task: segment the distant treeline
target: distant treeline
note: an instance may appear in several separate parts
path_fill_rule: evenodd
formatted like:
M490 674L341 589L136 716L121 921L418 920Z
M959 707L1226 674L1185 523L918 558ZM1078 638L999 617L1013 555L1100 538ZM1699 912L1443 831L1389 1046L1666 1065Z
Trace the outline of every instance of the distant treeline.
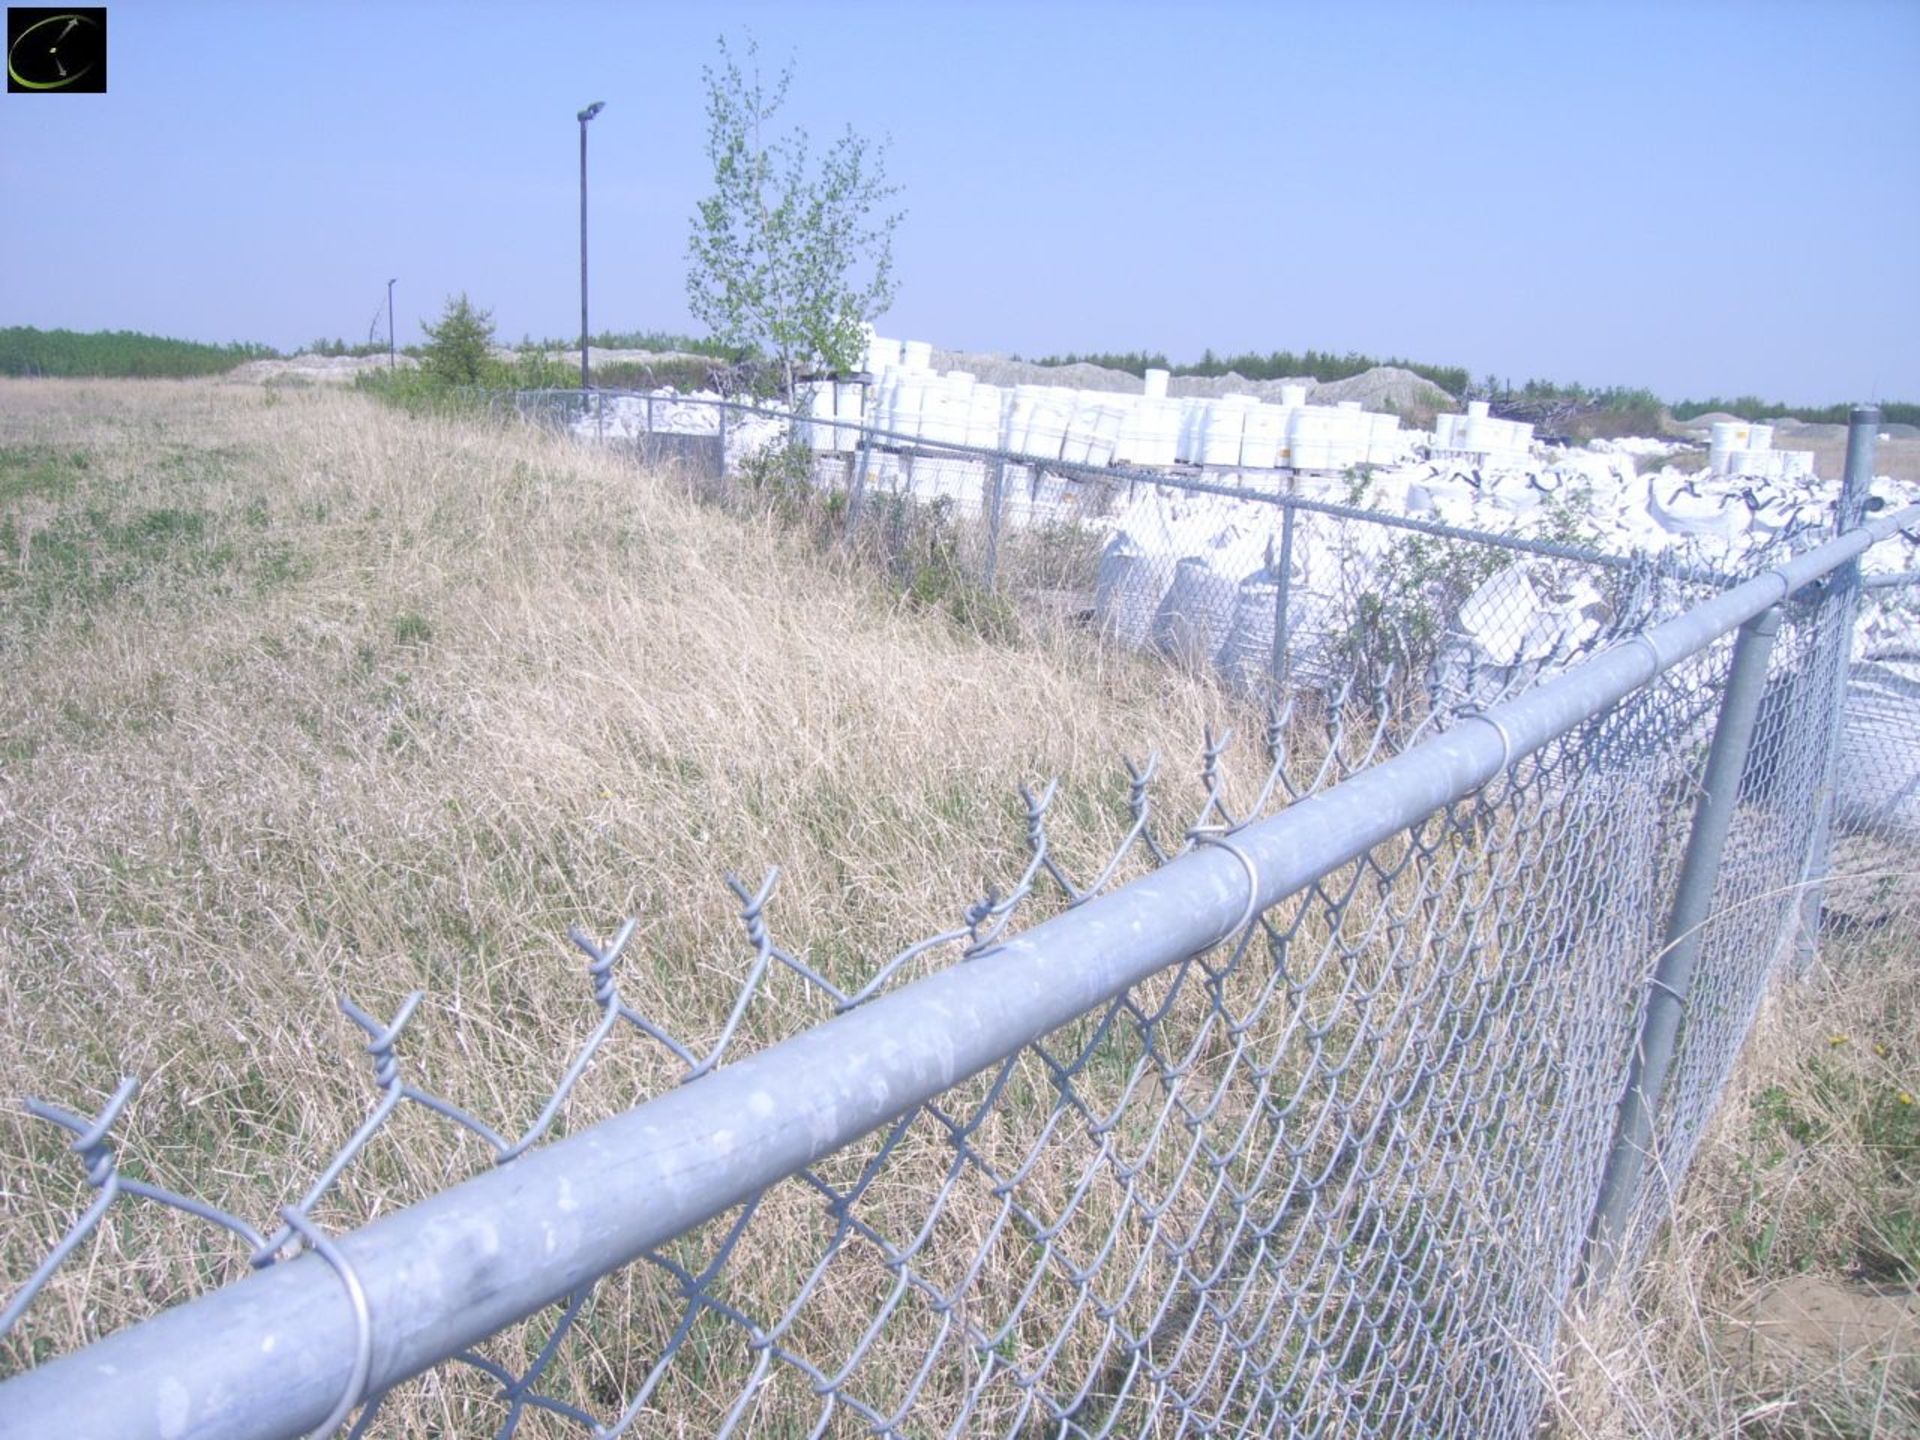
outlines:
M1379 359L1354 352L1284 351L1220 356L1208 348L1197 362L1174 364L1163 354L1138 352L1070 354L1040 358L1032 363L1043 365L1090 364L1142 376L1147 368L1167 369L1174 376L1218 377L1233 372L1252 381L1306 377L1322 383L1345 379L1386 364L1408 370L1457 396L1470 386L1469 372L1463 367L1429 365L1400 358Z
M1578 383L1563 383L1532 379L1516 389L1509 384L1496 385L1490 376L1484 391L1487 397L1498 401L1527 400L1572 402L1586 408L1620 411L1658 411L1663 403L1651 390L1641 387L1588 387Z
M360 358L389 354L389 346L385 341L358 343L346 342L343 338L327 339L323 337L308 343L299 353L329 358L352 357ZM418 346L408 347L399 347L400 353L417 354Z
M43 331L30 327L0 327L0 374L15 376L86 377L186 377L225 373L246 360L273 357L278 353L270 346L247 343L213 345L148 335L130 331L76 332L60 329Z
M1655 422L1664 408L1675 421L1686 421L1708 413L1724 413L1755 422L1792 417L1808 423L1846 424L1851 405L1802 406L1766 401L1754 396L1679 401L1668 407L1656 394L1644 387L1596 387L1531 379L1518 388L1489 376L1475 392L1477 397L1491 400L1497 406L1517 411L1564 402L1585 413L1601 412L1630 419L1635 425ZM1920 424L1920 405L1889 401L1879 405L1884 423Z
M1722 412L1753 421L1768 421L1790 416L1809 423L1848 424L1852 405L1845 403L1820 407L1798 406L1765 401L1753 396L1742 396L1730 399L1715 397L1700 401L1686 400L1672 405L1671 412L1676 419L1685 420L1709 413ZM1920 425L1920 404L1904 402L1878 402L1883 423Z

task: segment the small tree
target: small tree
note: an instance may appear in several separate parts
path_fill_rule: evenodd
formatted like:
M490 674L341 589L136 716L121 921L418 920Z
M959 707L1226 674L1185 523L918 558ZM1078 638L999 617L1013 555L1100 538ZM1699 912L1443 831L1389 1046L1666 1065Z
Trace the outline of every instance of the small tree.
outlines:
M422 328L427 339L422 351L422 363L427 372L441 382L450 385L476 385L480 383L491 353L494 336L491 312L474 307L463 291L459 296L448 299L438 324L422 321Z
M759 76L757 43L748 40L744 69L722 37L719 68L703 67L709 123L707 150L714 169L714 192L697 207L689 249L688 293L691 312L723 343L739 352L758 352L774 363L785 395L791 400L799 374L810 368L849 370L860 360L862 324L884 313L893 295L891 237L903 214L886 208L899 189L884 178L885 147L873 147L849 127L815 163L806 131L797 127L779 139L765 135L786 99L793 66L785 66L769 88Z

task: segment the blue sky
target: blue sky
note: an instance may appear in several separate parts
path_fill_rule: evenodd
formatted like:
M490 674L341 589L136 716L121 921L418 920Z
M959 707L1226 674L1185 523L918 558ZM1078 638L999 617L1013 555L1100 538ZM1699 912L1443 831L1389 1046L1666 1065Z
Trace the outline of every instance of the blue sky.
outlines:
M505 339L578 330L577 109L606 100L590 136L594 327L685 329L684 258L690 213L706 187L700 71L723 29L797 62L791 116L821 137L845 124L890 141L908 215L896 242L900 297L882 329L957 347L1037 354L1067 349L1353 349L1469 366L1474 373L1649 385L1671 398L1752 391L1794 401L1920 397L1920 2L1771 4L1109 3L501 4L122 0L110 6L110 95L0 97L0 323L120 328L294 346L321 335L361 338L395 275L402 342L456 290L492 308Z

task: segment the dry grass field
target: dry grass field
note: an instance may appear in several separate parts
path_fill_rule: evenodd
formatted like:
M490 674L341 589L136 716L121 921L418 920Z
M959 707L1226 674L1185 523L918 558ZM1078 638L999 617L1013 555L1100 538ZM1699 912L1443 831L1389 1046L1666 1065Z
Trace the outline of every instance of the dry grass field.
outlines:
M1768 1005L1678 1199L1674 1221L1655 1242L1643 1274L1596 1311L1575 1316L1568 1328L1555 1434L1609 1439L1723 1436L1773 1440L1911 1440L1920 1434L1920 1039L1920 923L1910 910L1888 932L1830 939L1817 970L1803 983L1788 982Z
M1198 808L1197 757L1205 724L1240 720L1205 682L1060 637L981 639L780 526L702 508L664 480L518 426L408 417L356 394L157 382L15 382L0 399L0 1090L91 1111L124 1073L146 1086L118 1130L131 1173L192 1192L260 1224L299 1194L371 1106L364 1038L336 1008L342 995L385 1017L415 988L428 996L402 1048L412 1077L513 1134L530 1122L597 1014L569 926L607 936L630 914L640 925L621 979L626 999L700 1049L712 1043L752 957L724 876L784 872L767 916L779 941L849 988L906 943L943 928L1026 861L1019 784L1061 779L1053 843L1085 875L1127 827L1123 756L1163 750L1175 806ZM127 1205L0 1350L0 1371L239 1272L245 1255L192 1222ZM10 1293L55 1239L51 1217L76 1213L78 1169L52 1129L9 1104L1 1113L0 1293ZM439 1187L487 1157L405 1114L324 1211L339 1226ZM575 1125L674 1084L679 1065L631 1033L610 1044L568 1113ZM747 1046L829 1012L822 997L777 979L748 1017Z
M1018 784L1062 780L1049 836L1069 870L1088 876L1127 828L1124 756L1163 752L1166 813L1193 813L1202 728L1259 725L1202 679L1047 628L995 626L987 639L778 518L696 504L676 480L518 426L400 414L358 394L185 382L0 383L0 1090L91 1111L129 1074L145 1085L117 1129L128 1173L201 1196L260 1225L299 1195L373 1103L363 1035L337 1008L342 995L385 1017L416 989L427 996L400 1049L411 1078L514 1135L531 1121L597 1014L569 926L607 936L630 914L639 928L619 975L627 1001L701 1051L718 1035L751 957L725 876L784 872L766 919L785 946L842 987L1019 873L1026 859ZM1565 1435L1903 1435L1911 1372L1864 1341L1805 1379L1743 1324L1784 1281L1912 1285L1914 1120L1916 986L1910 937L1877 937L1768 1017L1630 1313L1573 1316L1553 1422ZM241 1273L246 1254L196 1222L123 1203L0 1347L0 1376ZM86 1198L58 1133L9 1104L0 1109L0 1301L28 1274ZM475 1171L490 1157L425 1114L403 1110L318 1213L341 1229ZM567 1385L611 1410L642 1381L648 1349L620 1327L661 1318L626 1280L584 1326ZM573 1099L566 1129L673 1086L682 1067L663 1049L620 1032ZM380 1434L465 1436L500 1418L477 1371L425 1380L386 1410ZM750 1355L715 1352L675 1381L660 1410L702 1434ZM824 997L779 974L748 1013L742 1046L762 1045L830 1012ZM783 1190L761 1218L775 1262L803 1266L814 1220ZM850 1292L811 1322L828 1357L874 1297ZM925 1318L889 1338L874 1364L912 1375ZM1227 786L1244 799L1266 773L1253 745L1229 751ZM790 1401L758 1433L797 1433L812 1396L789 1375ZM1088 1232L1116 1222L1119 1199L1090 1186ZM556 1417L533 1417L520 1435L579 1434ZM926 1202L902 1167L900 1215Z

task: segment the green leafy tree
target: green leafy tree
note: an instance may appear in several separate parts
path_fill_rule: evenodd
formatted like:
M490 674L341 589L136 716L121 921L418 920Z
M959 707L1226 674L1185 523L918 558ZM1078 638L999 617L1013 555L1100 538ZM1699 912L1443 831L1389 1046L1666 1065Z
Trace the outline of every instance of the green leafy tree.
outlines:
M714 192L700 203L692 225L687 283L691 313L732 351L764 355L788 398L807 369L854 369L862 347L862 324L883 314L893 298L892 235L904 213L889 208L900 189L885 179L885 145L875 146L848 128L817 158L805 131L798 127L769 139L773 122L785 103L793 71L789 63L769 85L762 80L754 41L739 59L722 37L719 66L703 67L709 122L707 148L714 175Z
M421 322L427 340L422 352L422 363L428 373L444 384L469 386L481 384L495 339L491 312L473 306L463 292L448 300L438 323Z

